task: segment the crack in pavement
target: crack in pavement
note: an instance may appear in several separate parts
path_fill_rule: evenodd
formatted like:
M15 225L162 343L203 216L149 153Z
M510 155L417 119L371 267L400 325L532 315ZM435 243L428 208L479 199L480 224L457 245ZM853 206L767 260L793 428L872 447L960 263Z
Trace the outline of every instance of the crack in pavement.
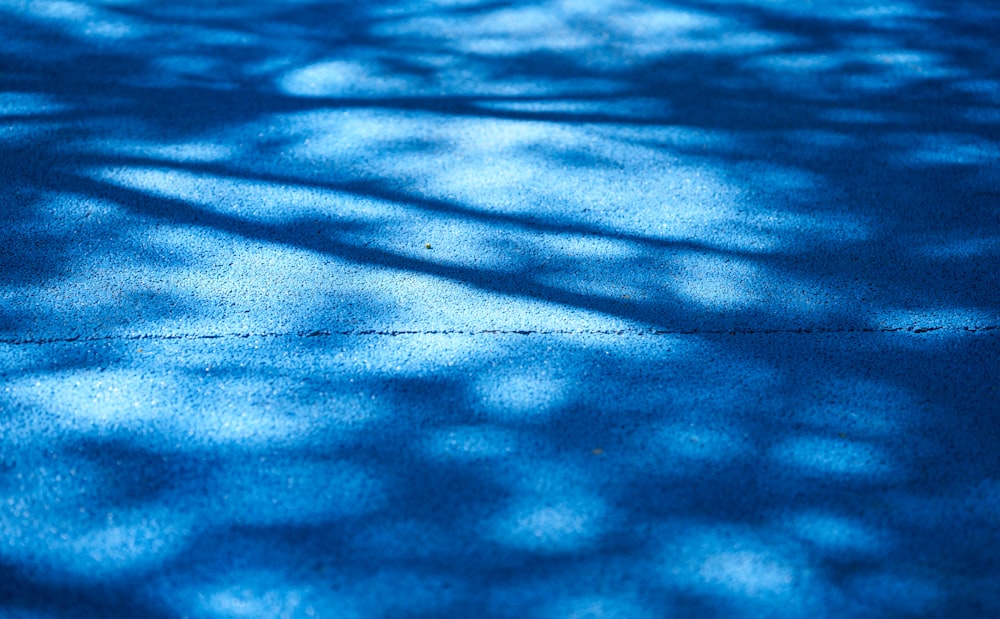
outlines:
M288 332L237 332L217 334L145 334L32 338L0 337L0 345L39 345L82 342L198 340L257 338L280 338L293 337L300 338L374 336L468 335L472 336L487 335L608 335L629 336L698 335L729 335L830 334L889 334L894 333L923 334L941 331L957 333L976 333L1000 330L1000 325L982 325L950 326L936 325L887 327L808 327L796 328L664 329L575 329L571 330L545 329L494 329L472 330L453 329L435 330L380 330L376 329L342 330L329 330L323 329Z

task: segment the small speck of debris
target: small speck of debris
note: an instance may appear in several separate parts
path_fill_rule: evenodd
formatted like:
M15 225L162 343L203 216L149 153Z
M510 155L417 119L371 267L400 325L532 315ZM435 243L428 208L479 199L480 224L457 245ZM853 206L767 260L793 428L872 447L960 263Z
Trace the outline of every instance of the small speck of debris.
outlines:
M432 249L432 245L430 243L426 243L425 246L425 248L429 250Z
M592 450L592 454L597 455L602 455L605 451L601 448L595 448L593 449Z

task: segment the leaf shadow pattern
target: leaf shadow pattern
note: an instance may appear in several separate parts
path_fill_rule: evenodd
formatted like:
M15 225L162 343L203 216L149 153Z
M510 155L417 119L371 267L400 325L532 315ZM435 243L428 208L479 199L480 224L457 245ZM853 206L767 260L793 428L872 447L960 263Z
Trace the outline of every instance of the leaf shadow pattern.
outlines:
M0 346L4 610L20 616L650 617L673 616L981 616L996 613L996 431L1000 222L998 181L996 11L980 3L919 1L881 6L674 2L466 2L292 3L2 2L0 195Z

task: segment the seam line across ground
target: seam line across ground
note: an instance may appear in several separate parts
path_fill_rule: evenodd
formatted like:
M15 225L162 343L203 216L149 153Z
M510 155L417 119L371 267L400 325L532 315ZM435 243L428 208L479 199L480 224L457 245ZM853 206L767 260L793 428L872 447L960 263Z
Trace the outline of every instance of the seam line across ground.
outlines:
M946 326L929 325L852 328L825 328L821 327L766 329L688 329L672 330L650 329L588 330L361 330L311 330L292 332L267 332L263 333L239 332L220 334L141 334L76 337L72 336L49 338L0 338L0 345L42 345L58 343L111 341L174 340L198 340L253 337L262 338L356 336L461 335L629 335L633 336L692 335L726 335L815 334L852 334L865 333L880 334L895 333L924 334L933 332L968 333L988 332L1000 329L1000 325L984 325Z

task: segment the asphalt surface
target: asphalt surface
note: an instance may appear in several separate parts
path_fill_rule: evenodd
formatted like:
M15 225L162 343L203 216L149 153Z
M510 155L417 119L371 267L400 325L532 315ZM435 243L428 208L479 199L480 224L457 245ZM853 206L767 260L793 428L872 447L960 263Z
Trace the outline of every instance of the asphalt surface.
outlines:
M13 618L432 617L530 618L795 617L984 617L1000 615L1000 128L1000 8L981 2L820 3L740 0L709 2L189 2L0 0L0 616Z

